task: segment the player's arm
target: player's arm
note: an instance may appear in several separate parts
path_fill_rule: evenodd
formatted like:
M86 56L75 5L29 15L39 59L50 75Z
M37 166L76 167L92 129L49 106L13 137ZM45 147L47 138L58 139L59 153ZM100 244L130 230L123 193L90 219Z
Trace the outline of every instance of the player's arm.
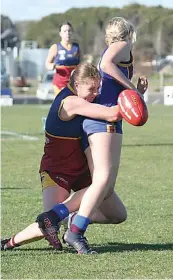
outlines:
M103 56L100 66L103 71L110 75L126 88L128 89L132 89L138 91L136 87L133 84L119 69L116 65L122 61L124 61L125 53L130 50L129 49L127 42L121 41L123 42L118 42L111 44Z
M47 66L45 67L49 70L54 70L55 65L54 63L54 59L56 55L58 50L57 48L57 44L53 44L50 48L48 52L48 54L45 65Z
M109 121L109 122L118 121L122 119L118 105L110 107L107 107L99 104L91 103L81 98L74 96L72 96L65 99L63 105L63 109L60 114L64 114L65 117L68 118L72 117L76 115L81 115L87 117Z

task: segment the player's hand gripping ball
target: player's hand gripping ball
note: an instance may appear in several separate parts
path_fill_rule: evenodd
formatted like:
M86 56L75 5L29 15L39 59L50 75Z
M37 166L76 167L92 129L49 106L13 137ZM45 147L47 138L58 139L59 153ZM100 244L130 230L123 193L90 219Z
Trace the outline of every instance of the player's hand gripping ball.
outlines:
M141 96L135 91L133 90L127 89L123 91L122 91L119 96L118 99L118 104L120 108L120 112L124 120L131 124L135 126L142 126L147 122L148 116L148 110L145 102Z

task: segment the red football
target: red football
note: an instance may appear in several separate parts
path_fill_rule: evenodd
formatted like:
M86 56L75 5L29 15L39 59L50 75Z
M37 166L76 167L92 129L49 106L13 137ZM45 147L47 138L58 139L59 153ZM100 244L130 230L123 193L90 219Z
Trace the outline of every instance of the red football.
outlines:
M140 97L138 93L136 91L128 89L122 91L119 96L118 99L118 103L120 107L120 112L123 118L129 123L135 126L141 126L145 124L148 118L148 112L146 104L142 97Z

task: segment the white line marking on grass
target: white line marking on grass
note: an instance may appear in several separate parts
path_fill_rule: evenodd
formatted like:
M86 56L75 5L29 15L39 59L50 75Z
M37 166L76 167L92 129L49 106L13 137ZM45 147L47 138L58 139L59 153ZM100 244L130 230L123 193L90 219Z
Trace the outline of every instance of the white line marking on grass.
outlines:
M47 109L50 109L51 105L52 104L44 104L46 105L41 105L37 106L40 108L38 109L45 109L43 110Z
M158 104L160 101L160 99L157 99L153 101L152 104Z
M10 131L1 131L0 133L2 138L0 139L2 140L13 140L20 139L24 140L35 141L39 140L39 138L35 136L24 135L16 132ZM8 136L6 137L11 136L15 136L16 138L13 137L9 137L9 139L7 138L3 138L3 136Z

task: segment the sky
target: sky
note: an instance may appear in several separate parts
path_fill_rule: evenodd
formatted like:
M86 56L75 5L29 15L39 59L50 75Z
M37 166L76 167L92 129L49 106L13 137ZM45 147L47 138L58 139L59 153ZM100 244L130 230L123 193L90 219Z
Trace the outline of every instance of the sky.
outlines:
M15 21L24 20L38 20L45 16L49 15L53 13L62 13L73 7L77 7L81 8L94 6L93 7L101 6L114 7L121 7L135 2L141 4L149 6L153 5L154 6L161 5L164 7L173 8L173 0L135 0L137 1L129 0L122 0L120 1L110 0L57 0L1 0L1 14L9 16L11 20ZM119 2L118 4L115 2Z

